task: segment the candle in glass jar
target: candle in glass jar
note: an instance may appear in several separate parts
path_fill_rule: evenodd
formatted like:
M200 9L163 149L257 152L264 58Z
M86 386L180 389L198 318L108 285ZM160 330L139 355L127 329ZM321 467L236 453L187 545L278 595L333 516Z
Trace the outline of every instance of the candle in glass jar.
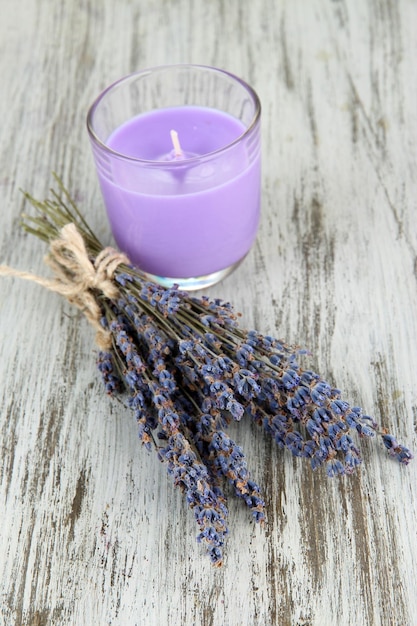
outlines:
M121 79L106 89L93 104L88 113L87 122L100 185L113 235L120 249L128 255L131 261L151 279L164 285L176 284L184 289L195 289L213 284L229 274L246 256L256 236L260 212L260 102L255 92L245 83L228 72L204 66L180 65L151 68Z
M250 145L243 144L225 151L220 159L215 153L238 139L246 129L241 122L229 115L216 110L199 107L180 107L155 110L136 117L121 125L107 140L107 146L113 151L124 156L123 160L113 160L111 174L99 169L99 179L113 234L118 245L138 267L150 274L183 278L210 274L235 263L244 257L250 248L256 235L260 212L259 155L251 160ZM174 127L180 139L182 156L176 155L171 143L171 131ZM139 172L134 164L137 159L146 162ZM248 205L252 208L243 210Z

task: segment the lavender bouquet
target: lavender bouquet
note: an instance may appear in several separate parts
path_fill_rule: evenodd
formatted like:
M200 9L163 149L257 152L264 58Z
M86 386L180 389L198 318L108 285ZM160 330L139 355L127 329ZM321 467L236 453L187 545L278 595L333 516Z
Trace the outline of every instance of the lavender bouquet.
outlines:
M358 407L348 405L339 391L314 372L300 367L298 358L306 352L260 332L239 328L237 315L229 303L206 297L194 297L175 288L165 288L147 281L125 256L111 248L102 247L57 176L58 192L52 190L52 198L41 203L26 193L26 197L36 210L36 216L24 216L23 228L50 244L47 262L53 270L54 280L48 280L2 266L0 273L27 278L63 295L83 312L97 330L96 340L100 350L97 361L108 395L124 393L138 423L139 437L146 448L155 450L174 482L184 493L198 526L197 540L204 544L213 564L221 566L228 514L223 483L229 481L238 497L243 499L257 522L264 522L265 504L259 487L250 475L242 449L228 436L227 429L232 420L251 418L274 438L279 447L288 449L294 456L308 458L313 470L323 465L328 476L353 473L362 461L355 439L379 435L389 454L405 466L412 458L411 452Z

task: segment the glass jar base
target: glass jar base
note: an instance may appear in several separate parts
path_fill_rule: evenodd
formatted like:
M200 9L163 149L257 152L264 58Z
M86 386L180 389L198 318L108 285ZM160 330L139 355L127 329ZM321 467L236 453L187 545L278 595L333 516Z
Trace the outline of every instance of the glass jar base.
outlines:
M177 285L180 290L191 291L195 291L209 287L221 281L230 274L241 264L245 257L242 258L242 259L222 270L206 275L196 277L184 278L175 278L158 276L143 272L144 277L149 280L165 287L170 287Z

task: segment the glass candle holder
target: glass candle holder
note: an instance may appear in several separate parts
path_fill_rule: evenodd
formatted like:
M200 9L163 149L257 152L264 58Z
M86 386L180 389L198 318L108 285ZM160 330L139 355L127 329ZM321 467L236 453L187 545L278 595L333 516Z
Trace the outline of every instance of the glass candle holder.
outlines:
M260 131L261 109L259 98L253 89L243 81L228 72L210 67L190 65L171 65L144 70L121 79L110 86L95 101L88 112L87 124L100 185L111 229L117 245L149 279L166 286L178 285L182 289L199 289L216 283L236 268L248 253L256 237L260 215L261 161Z

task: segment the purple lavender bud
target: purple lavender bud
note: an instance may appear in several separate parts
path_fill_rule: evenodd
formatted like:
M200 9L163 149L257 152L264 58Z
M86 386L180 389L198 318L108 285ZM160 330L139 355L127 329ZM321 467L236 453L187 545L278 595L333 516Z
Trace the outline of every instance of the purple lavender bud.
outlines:
M278 431L274 433L274 439L276 443L280 448L284 448L287 444L286 433L285 431L279 432L281 431ZM290 451L292 451L290 447Z
M409 449L399 444L398 443L395 437L387 433L382 434L382 439L384 444L387 449L389 454L397 459L401 463L407 465L413 456Z
M387 433L382 435L382 439L385 446L388 450L389 451L398 447L398 443L396 439L393 435Z
M356 423L356 429L360 436L363 437L374 437L375 433L374 429L371 428L365 424L358 423L357 425Z
M345 434L344 434L337 440L336 445L336 449L346 452L350 449L353 444L353 442L350 436Z
M320 377L315 373L314 372L309 370L306 370L301 373L300 377L302 382L310 386L313 381L320 381Z
M206 332L204 336L206 342L210 347L214 347L219 349L221 346L221 344L218 337L212 333L211 333Z
M293 397L293 404L297 407L301 407L311 402L311 398L310 393L308 388L301 386L295 390Z
M302 437L299 432L295 431L291 432L288 432L285 438L285 445L287 446L294 456L300 457L303 456L303 447L304 441Z
M105 388L107 394L112 395L119 393L125 388L119 375L116 373L113 362L113 355L107 352L101 351L98 356L97 361L97 366L102 375Z
M335 440L342 431L342 429L339 423L330 423L328 427L328 431L329 437L333 440Z
M235 490L236 495L243 498L257 521L261 521L265 518L264 510L265 504L263 500L260 496L260 488L254 481L250 479L245 457L242 450L225 432L218 431L213 433L208 448L208 461L212 464L215 471L219 472L229 479Z
M273 354L269 356L269 359L272 365L278 366L281 364L282 360L282 359L280 356Z
M351 448L347 453L345 457L345 473L352 474L355 470L362 462L362 460L359 455L355 448Z
M238 402L236 401L232 401L227 403L225 408L229 411L235 421L239 421L242 417L244 413L244 407Z
M324 422L328 422L332 420L332 417L331 413L328 409L324 408L320 407L322 408L315 409L312 414L313 419L318 423Z
M306 427L308 432L311 437L315 437L316 435L320 435L324 432L323 429L320 424L318 424L315 420L311 419L309 419L306 424Z
M145 398L142 391L138 389L136 389L132 395L130 397L128 401L130 407L134 410L145 408L146 404Z
M125 373L124 377L127 384L133 390L136 386L140 385L140 378L136 371L132 370L127 370Z
M158 373L158 378L161 385L164 388L171 392L174 392L177 388L177 386L175 380L172 375L168 370L164 369Z
M297 372L291 369L285 371L282 376L281 379L284 385L285 389L290 390L295 389L293 388L297 387L300 382L300 377L297 373Z
M331 454L332 450L332 445L331 440L327 437L321 436L318 441L318 447L315 453L315 457L323 461L327 460Z
M252 359L253 359L253 347L248 344L242 344L236 351L236 359L239 364L243 367L247 366L248 362Z
M357 413L352 411L346 413L345 418L347 424L349 428L356 428L357 424L359 424L359 417Z
M149 426L143 421L141 420L138 425L138 435L141 441L145 447L146 449L151 450L152 446L151 430Z
M323 463L323 460L316 456L312 456L310 463L313 471L317 470Z
M303 456L309 458L311 458L314 454L317 448L317 444L313 441L312 440L308 440L304 442L303 451Z
M330 403L330 407L334 414L339 415L343 415L349 410L351 410L349 404L346 402L339 399L336 399Z
M339 474L341 475L345 473L345 468L341 461L340 460L336 458L331 458L333 459L328 460L326 464L326 472L329 477L331 477L335 476Z
M331 388L328 384L323 381L320 381L310 390L312 402L319 406L323 406L327 400L331 393Z
M224 499L219 488L213 489L208 471L205 465L199 461L196 455L191 448L189 443L181 433L177 432L169 438L167 447L160 451L160 458L166 461L168 472L173 476L175 484L185 491L186 499L189 505L194 511L196 521L200 529L197 540L206 544L209 555L213 563L219 565L222 558L222 547L228 531L226 522L227 510L224 504ZM202 514L203 509L211 510L208 515Z
M399 445L397 450L396 453L396 457L399 462L406 465L414 458L413 455L409 449L402 445Z
M238 393L246 399L257 397L261 391L260 387L254 378L253 373L248 370L242 369L235 373L233 379L235 385Z

